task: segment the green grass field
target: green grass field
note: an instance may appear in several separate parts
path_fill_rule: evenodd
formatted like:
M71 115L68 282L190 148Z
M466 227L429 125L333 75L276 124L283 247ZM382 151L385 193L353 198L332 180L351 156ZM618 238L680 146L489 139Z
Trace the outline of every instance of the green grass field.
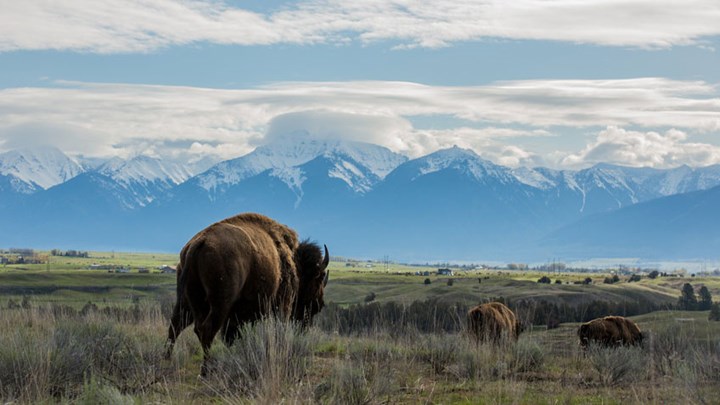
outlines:
M109 253L92 253L90 258L52 258L49 265L7 265L0 268L0 401L16 403L58 402L99 403L281 403L525 403L529 404L712 403L720 396L720 322L708 322L708 311L657 311L632 317L648 336L644 349L600 350L583 355L577 344L577 322L566 322L548 331L543 324L528 328L517 343L501 347L473 346L461 328L452 332L429 333L396 325L382 325L370 330L341 333L326 309L315 327L306 333L272 322L246 332L247 336L229 350L216 341L213 350L217 372L204 381L196 377L202 357L197 339L189 328L181 335L174 357L169 361L162 358L167 322L168 303L174 301L175 275L152 272L159 265L175 265L176 255ZM543 301L576 306L593 301L616 302L646 301L662 306L676 304L683 283L708 287L715 298L720 297L720 279L699 277L643 279L638 282L602 283L607 274L591 274L592 285L572 284L589 276L584 273L549 274L529 271L486 270L460 271L454 276L418 276L414 273L435 270L425 267L386 265L347 267L344 262L331 262L325 301L350 310L373 293L375 304L429 302L459 303L468 306L497 297L513 300ZM123 274L87 269L91 263L124 265L131 271ZM53 310L52 306L79 309L91 301L99 307L85 314ZM536 281L545 274L563 284L540 284ZM8 308L11 300L18 304L24 300L28 308ZM147 274L137 272L141 266L152 270Z

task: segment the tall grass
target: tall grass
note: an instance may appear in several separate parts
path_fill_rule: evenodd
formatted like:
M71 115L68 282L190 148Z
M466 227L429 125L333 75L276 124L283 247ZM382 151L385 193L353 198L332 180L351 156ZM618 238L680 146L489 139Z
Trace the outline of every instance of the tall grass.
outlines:
M393 327L391 314L371 324L332 322L302 331L295 325L270 318L244 326L234 345L228 349L217 340L211 352L210 373L205 379L197 376L203 356L191 327L180 336L172 359L163 359L167 322L161 305L141 301L129 306L99 308L90 304L83 310L31 305L25 308L0 309L0 403L70 402L75 403L194 403L217 402L242 403L340 403L357 404L391 402L467 402L476 403L537 402L599 402L621 398L630 402L664 403L669 402L712 403L720 393L720 338L705 335L699 343L694 330L676 322L649 330L643 348L591 348L584 356L579 350L574 328L564 325L551 331L530 331L500 345L474 342L464 331L453 307ZM450 332L444 328L454 322Z

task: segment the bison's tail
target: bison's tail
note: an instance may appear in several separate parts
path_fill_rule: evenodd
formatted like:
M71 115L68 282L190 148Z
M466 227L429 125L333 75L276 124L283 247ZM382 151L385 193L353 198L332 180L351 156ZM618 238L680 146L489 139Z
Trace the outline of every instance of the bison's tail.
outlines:
M177 285L177 294L178 298L181 297L186 287L188 278L190 277L190 273L196 272L196 263L193 262L197 256L196 251L204 245L204 239L197 240L185 247L181 253L181 259L180 263L181 271L178 278Z

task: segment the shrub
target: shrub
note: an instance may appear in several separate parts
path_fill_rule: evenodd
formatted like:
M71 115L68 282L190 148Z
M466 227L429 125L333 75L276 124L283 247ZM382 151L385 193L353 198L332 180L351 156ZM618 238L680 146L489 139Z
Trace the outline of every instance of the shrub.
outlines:
M386 368L381 368L369 366L364 362L350 364L341 364L334 366L330 377L316 387L315 392L315 401L319 403L358 404L379 403L378 397L393 392L393 379Z
M519 339L517 343L513 345L511 351L512 355L511 366L512 370L516 372L528 372L540 370L545 360L545 356L541 347L535 342L528 339Z
M376 299L376 295L374 292L370 292L369 294L365 296L364 301L364 302L368 303L373 301Z
M451 278L447 280L447 285L449 286L453 286L454 282L455 281Z
M711 321L720 321L720 303L716 303L712 304L708 318Z
M429 363L436 374L440 374L444 372L448 366L452 365L457 359L458 350L451 337L433 334L426 334L421 336L420 347L421 352L420 357L425 362Z
M271 317L252 324L246 324L241 328L240 335L232 347L224 350L217 345L213 346L211 369L212 375L226 390L262 398L264 402L272 402L281 396L287 384L293 385L304 375L309 366L313 350L313 342L319 340L313 330L303 332L297 324L281 321Z
M593 367L598 374L601 384L605 386L612 386L636 381L642 378L647 368L647 358L642 351L642 349L637 347L605 347L600 345L592 344L588 347L587 355Z
M431 282L432 282L430 278L426 278L424 281L424 284L427 285L431 284Z
M547 276L543 276L536 282L544 284L549 284L551 283L551 279Z

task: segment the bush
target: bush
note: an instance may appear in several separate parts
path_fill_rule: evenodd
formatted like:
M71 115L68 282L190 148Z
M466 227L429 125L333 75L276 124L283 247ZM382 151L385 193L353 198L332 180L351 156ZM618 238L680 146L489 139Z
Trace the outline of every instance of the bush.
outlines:
M348 404L358 404L381 403L378 398L383 395L387 395L393 391L393 379L386 368L382 369L362 362L353 364L342 364L334 366L330 377L316 387L315 392L315 401L319 403Z
M547 276L543 276L536 282L544 284L549 284L551 283L551 279Z
M241 328L240 335L231 348L223 350L217 345L213 346L213 352L210 370L212 376L218 380L225 390L261 398L266 402L276 402L275 399L280 398L287 385L294 385L307 372L313 352L313 343L319 340L312 330L302 331L298 325L281 321L271 317L262 320L254 324L246 324Z
M430 278L426 278L424 281L425 286L426 285L430 285L432 281L431 280Z
M511 349L512 356L511 367L514 372L526 372L539 371L545 360L545 356L541 347L535 342L528 339L520 339Z
M637 347L606 347L592 343L587 350L588 357L593 367L598 374L601 384L605 386L612 386L636 381L642 378L647 368L647 358L642 351L642 349Z
M712 304L708 318L711 321L720 321L720 303L716 303Z
M365 296L364 301L364 302L368 303L373 301L376 299L376 295L374 292L370 292L369 294Z

